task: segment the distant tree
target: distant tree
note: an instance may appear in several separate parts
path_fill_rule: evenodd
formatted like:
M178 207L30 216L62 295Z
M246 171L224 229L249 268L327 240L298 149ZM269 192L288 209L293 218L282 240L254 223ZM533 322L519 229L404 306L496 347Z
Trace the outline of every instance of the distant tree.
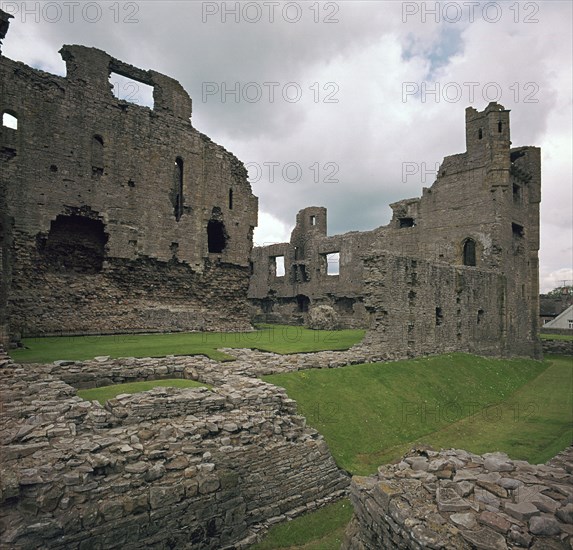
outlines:
M554 289L549 292L548 291L548 296L556 297L564 295L573 295L573 285L568 285L564 286L561 286Z

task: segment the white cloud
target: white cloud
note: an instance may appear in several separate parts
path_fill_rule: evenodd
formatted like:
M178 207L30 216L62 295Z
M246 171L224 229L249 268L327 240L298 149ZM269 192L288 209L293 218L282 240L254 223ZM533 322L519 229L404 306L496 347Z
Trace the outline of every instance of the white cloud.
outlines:
M255 229L253 238L256 246L264 246L277 243L286 242L290 240L290 232L292 228L290 228L282 222L270 214L263 211L259 211L259 226Z

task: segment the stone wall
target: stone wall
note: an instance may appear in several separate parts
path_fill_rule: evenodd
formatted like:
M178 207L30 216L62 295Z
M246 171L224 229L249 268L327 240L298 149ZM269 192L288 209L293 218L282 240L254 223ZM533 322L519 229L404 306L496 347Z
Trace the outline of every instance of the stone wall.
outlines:
M248 547L266 526L313 509L344 495L350 479L337 468L321 435L305 426L305 418L296 415L296 404L286 396L286 391L256 379L233 375L211 390L160 388L139 394L118 396L104 406L77 398L75 388L61 379L74 379L75 364L17 366L4 356L0 361L2 415L0 481L0 546L17 549L40 548L183 548L212 549ZM166 366L147 367L140 362L127 379L170 373Z
M556 340L551 340L541 339L544 354L545 353L550 353L568 355L573 355L573 340L568 341Z
M418 550L422 548L502 550L522 548L566 550L570 548L573 535L573 446L545 465L534 466L524 461L511 460L504 453L490 453L480 456L461 450L444 450L437 452L428 449L409 452L398 464L380 467L377 475L369 477L354 477L351 486L351 499L355 513L346 533L343 550L405 549Z
M4 339L71 331L82 333L185 330L245 329L250 326L246 302L253 228L257 225L257 201L248 182L246 169L236 157L195 129L191 122L192 100L178 82L152 70L143 70L116 59L101 50L80 46L64 46L60 52L68 69L65 77L45 73L0 55L0 115L6 113L17 118L17 129L0 123L0 327ZM116 98L112 93L110 74L131 78L139 104ZM138 91L149 85L153 91L153 107L146 107Z
M537 335L532 335L520 324L505 327L504 320L508 314L505 299L507 290L505 277L494 270L463 266L455 266L411 258L399 257L386 253L370 256L365 261L364 287L365 302L372 313L371 327L364 340L364 346L378 346L389 351L402 352L411 357L428 354L462 351L485 355L505 355L510 345L514 354L526 356L536 347Z

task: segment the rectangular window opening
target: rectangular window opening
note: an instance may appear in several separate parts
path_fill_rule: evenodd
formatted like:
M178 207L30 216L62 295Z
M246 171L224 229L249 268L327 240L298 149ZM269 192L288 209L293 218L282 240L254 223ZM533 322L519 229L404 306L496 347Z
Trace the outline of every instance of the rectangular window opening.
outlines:
M399 227L402 228L414 227L415 226L415 222L413 218L407 217L403 217L405 218L399 218Z
M285 276L285 257L283 256L278 256L274 257L274 273L276 277L281 277Z
M10 113L11 112L4 111L2 114L2 126L8 128L15 130L19 129L18 128L18 119L15 115Z
M310 222L311 226L316 226L316 216L312 215L311 217L310 215Z
M523 226L520 225L515 223L512 223L512 232L514 237L518 237L520 238L524 237L524 230Z
M112 94L119 100L124 101L153 109L154 105L153 95L154 87L113 72L110 75L109 81L112 86Z
M340 269L340 254L341 253L337 252L326 254L327 270L327 275L332 276L339 275Z

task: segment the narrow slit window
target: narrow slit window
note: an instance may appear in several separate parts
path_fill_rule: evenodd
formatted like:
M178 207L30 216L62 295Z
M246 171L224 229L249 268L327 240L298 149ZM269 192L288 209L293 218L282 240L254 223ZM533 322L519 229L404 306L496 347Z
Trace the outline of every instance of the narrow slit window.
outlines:
M311 217L310 215L310 225L312 226L316 226L316 216L312 215Z
M19 129L18 128L18 118L13 114L7 111L5 111L2 115L2 126L5 127L15 130Z
M229 189L229 201L228 199L229 209L232 210L233 208L233 189Z
M173 187L173 204L176 221L180 221L183 211L183 194L184 172L184 163L180 156L175 159L175 167Z
M443 321L443 315L442 308L440 307L436 307L435 310L435 325L438 326L442 325Z
M474 239L468 239L464 242L463 249L463 265L470 266L476 266L476 247Z
M92 137L91 150L91 154L92 174L95 176L99 176L103 174L104 170L104 143L103 138L99 135L95 135Z
M503 124L500 120L498 123L498 133L502 133Z
M478 131L478 138L480 141L483 137L483 130L480 128Z
M522 200L522 191L521 186L517 185L518 184L513 184L513 200L515 204L520 204Z

